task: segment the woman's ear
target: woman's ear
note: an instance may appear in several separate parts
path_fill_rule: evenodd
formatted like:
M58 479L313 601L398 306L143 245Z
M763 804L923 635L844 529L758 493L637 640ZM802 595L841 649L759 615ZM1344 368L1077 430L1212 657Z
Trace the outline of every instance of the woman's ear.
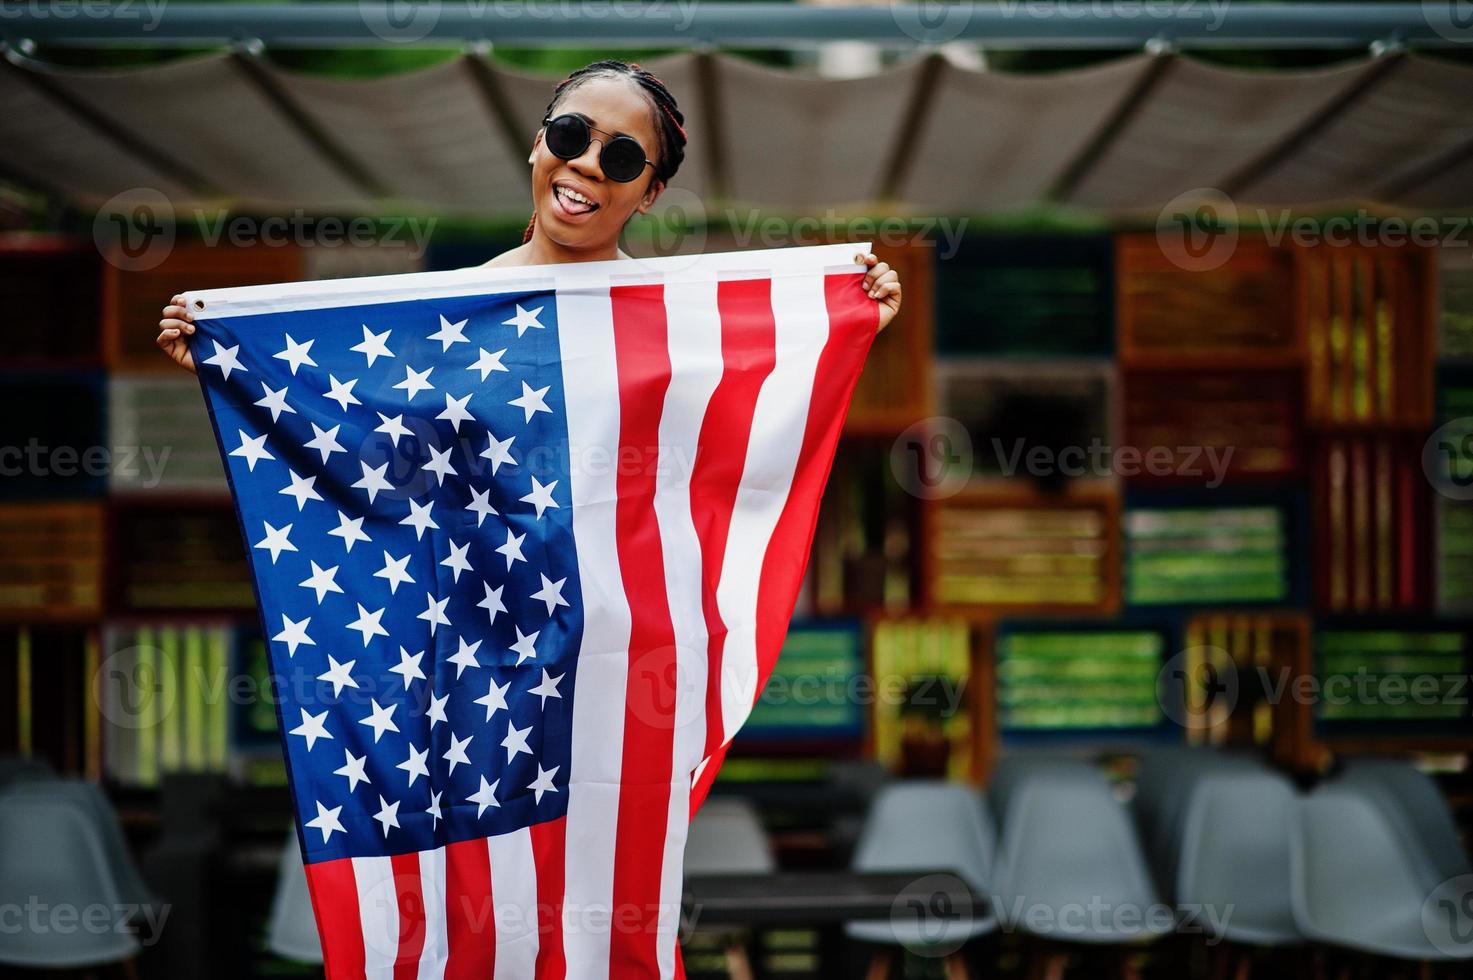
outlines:
M652 180L641 200L637 209L639 213L647 213L656 201L666 186L665 182L657 178Z

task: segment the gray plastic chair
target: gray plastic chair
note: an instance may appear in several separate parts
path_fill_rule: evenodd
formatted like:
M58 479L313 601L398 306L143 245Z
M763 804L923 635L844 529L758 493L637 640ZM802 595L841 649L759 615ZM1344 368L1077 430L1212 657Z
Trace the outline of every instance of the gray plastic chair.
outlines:
M1108 790L1111 784L1104 772L1090 762L1078 757L1050 754L1015 754L1001 757L995 765L988 783L987 794L995 826L1005 831L1005 819L1013 798L1020 788L1034 780L1048 778L1080 781Z
M1009 927L1061 941L1108 944L1147 941L1174 928L1174 919L1159 901L1126 809L1108 788L1081 779L1032 779L1018 789L1008 806L996 872L996 891L1001 915ZM1103 915L1090 911L1102 906Z
M1175 901L1198 906L1212 913L1201 915L1196 924L1220 938L1256 946L1286 946L1304 941L1295 923L1291 901L1289 856L1291 829L1296 817L1296 791L1287 778L1272 772L1224 771L1206 774L1196 780L1183 823L1183 839Z
M125 915L124 900L113 878L109 860L94 821L82 810L62 799L0 795L0 904L27 910L34 902L43 922L52 921L43 910L68 909L77 911L69 926L41 928L0 929L0 963L31 968L66 969L89 967L129 960L140 952L140 943L117 920ZM107 910L103 919L95 909Z
M112 878L120 893L122 902L142 907L158 904L158 900L144 880L128 847L117 813L101 789L94 783L76 779L42 779L16 781L4 790L5 795L29 799L47 799L74 807L91 821L102 843L109 865Z
M684 855L684 874L689 875L709 875L755 873L769 873L777 869L770 842L754 806L747 800L731 798L718 798L706 800L690 824Z
M1162 896L1169 901L1176 900L1180 856L1183 852L1185 819L1190 799L1199 780L1209 775L1224 772L1262 773L1268 770L1256 757L1207 747L1180 746L1154 750L1142 759L1131 809L1151 872Z
M895 783L878 794L867 819L851 865L855 871L913 871L929 869L950 871L966 882L977 896L989 896L994 862L995 836L985 797L969 786L927 780ZM858 921L845 924L845 933L853 939L914 949L951 946L994 931L998 923L988 902L982 899L966 914L935 924L912 921Z
M1292 909L1299 931L1310 939L1375 954L1410 960L1445 960L1473 958L1473 944L1452 950L1432 943L1425 908L1436 896L1421 879L1416 856L1417 846L1396 828L1384 809L1359 788L1332 781L1299 802L1290 848Z
M22 756L0 756L0 791L15 782L50 779L56 779L56 773L49 764L42 759Z
M268 921L266 948L274 955L299 962L318 964L323 963L323 954L296 831L294 827L289 832L280 858L277 882Z
M1473 871L1463 846L1454 815L1434 779L1403 759L1359 758L1347 761L1337 783L1364 788L1384 809L1398 831L1419 844L1415 859L1422 881L1430 888L1446 880Z

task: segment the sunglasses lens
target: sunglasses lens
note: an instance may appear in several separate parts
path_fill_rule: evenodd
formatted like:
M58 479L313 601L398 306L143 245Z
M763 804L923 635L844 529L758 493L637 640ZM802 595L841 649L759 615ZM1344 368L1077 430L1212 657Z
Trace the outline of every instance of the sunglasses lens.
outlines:
M548 123L545 132L545 142L551 152L563 159L570 159L580 155L587 146L590 139L590 133L586 123L577 116L568 114L556 117Z
M644 168L645 160L644 153L638 142L627 137L616 137L608 143L600 158L601 165L606 175L612 179L621 182L627 182L636 179Z

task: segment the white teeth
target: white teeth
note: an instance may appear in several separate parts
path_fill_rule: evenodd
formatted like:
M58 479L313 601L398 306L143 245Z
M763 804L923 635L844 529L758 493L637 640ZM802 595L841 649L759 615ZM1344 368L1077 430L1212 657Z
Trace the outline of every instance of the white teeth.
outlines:
M556 188L557 192L576 201L592 206L595 203L583 195L563 185L558 185Z

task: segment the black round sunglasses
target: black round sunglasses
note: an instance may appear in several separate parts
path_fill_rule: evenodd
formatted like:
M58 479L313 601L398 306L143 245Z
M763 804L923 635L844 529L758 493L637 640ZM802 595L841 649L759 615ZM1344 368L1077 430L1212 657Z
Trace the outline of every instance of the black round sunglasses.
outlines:
M598 133L602 142L599 159L602 172L612 180L623 183L632 181L639 177L645 166L653 166L640 143L626 134L608 138L609 134L593 128L582 117L572 113L565 113L554 117L545 117L542 121L545 143L550 152L564 160L571 160L581 155L591 142L594 133Z

